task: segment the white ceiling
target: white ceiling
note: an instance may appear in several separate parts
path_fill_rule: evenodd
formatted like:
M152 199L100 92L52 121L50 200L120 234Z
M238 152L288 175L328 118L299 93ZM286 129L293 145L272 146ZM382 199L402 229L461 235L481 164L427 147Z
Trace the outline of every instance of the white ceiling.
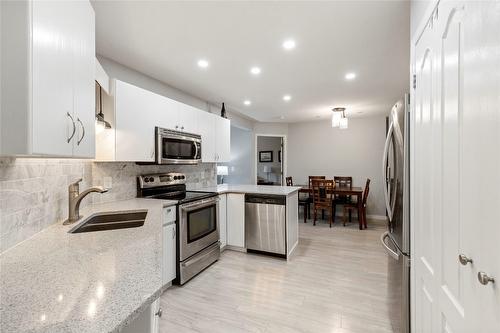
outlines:
M313 120L319 117L330 117L332 107L345 106L350 117L387 113L392 105L409 87L409 54L410 36L409 1L341 1L319 2L307 1L273 2L175 1L98 1L93 3L96 13L97 52L102 55L208 101L218 103L224 101L231 108L259 121L272 121L291 122ZM281 45L286 38L293 38L297 45L293 51L285 51ZM209 60L209 67L203 71L196 64L201 58ZM251 66L259 66L263 70L258 77L250 75ZM345 81L344 74L355 71L357 78L352 81ZM284 102L282 98L286 94L293 96L290 102ZM245 99L251 100L251 107L243 104Z

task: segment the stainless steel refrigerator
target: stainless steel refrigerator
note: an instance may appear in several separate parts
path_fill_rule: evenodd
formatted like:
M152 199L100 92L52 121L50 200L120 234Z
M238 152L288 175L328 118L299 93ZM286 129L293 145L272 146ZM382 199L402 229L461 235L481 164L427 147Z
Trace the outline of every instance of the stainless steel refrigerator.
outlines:
M388 223L387 231L381 235L381 242L389 256L388 264L389 306L391 322L394 332L400 332L404 333L410 331L410 261L411 255L410 251L409 176L409 94L396 103L391 110L388 120L388 126L383 158L384 193Z

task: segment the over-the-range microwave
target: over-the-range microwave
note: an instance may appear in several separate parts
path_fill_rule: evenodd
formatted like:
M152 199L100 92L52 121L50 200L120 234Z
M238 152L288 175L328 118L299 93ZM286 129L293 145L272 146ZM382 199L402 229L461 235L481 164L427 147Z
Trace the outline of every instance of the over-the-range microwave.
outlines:
M182 132L156 127L155 128L155 140L156 144L155 152L156 164L198 164L201 160L201 136L197 134Z

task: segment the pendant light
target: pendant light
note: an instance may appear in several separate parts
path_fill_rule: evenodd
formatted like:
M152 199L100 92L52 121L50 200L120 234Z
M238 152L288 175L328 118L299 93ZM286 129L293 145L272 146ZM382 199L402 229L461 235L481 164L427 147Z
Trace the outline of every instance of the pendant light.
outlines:
M105 129L111 129L111 126L109 122L108 122L104 119L104 115L102 111L102 87L97 83L96 83L99 88L99 104L98 102L99 111L96 115L96 128L98 132L100 132Z
M341 129L347 129L348 127L348 120L346 116L345 117L345 112L346 108L342 107L337 107L332 109L333 112L332 117L332 127L338 127Z

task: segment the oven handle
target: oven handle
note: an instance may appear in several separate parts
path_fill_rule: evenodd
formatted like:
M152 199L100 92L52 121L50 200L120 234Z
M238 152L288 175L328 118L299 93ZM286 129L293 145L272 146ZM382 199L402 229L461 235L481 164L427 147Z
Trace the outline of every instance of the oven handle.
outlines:
M183 262L181 265L184 267L188 267L202 260L211 255L213 255L213 250L221 248L220 247L220 242L218 241L211 246L213 249L210 251L208 251L204 254L194 259L188 260L187 262Z
M189 211L207 206L216 203L220 200L218 197L214 197L214 198L207 199L192 203L178 206L180 207L178 208L183 211Z
M198 155L198 144L195 142L193 142L194 146L195 146L195 150L194 159L196 159Z

